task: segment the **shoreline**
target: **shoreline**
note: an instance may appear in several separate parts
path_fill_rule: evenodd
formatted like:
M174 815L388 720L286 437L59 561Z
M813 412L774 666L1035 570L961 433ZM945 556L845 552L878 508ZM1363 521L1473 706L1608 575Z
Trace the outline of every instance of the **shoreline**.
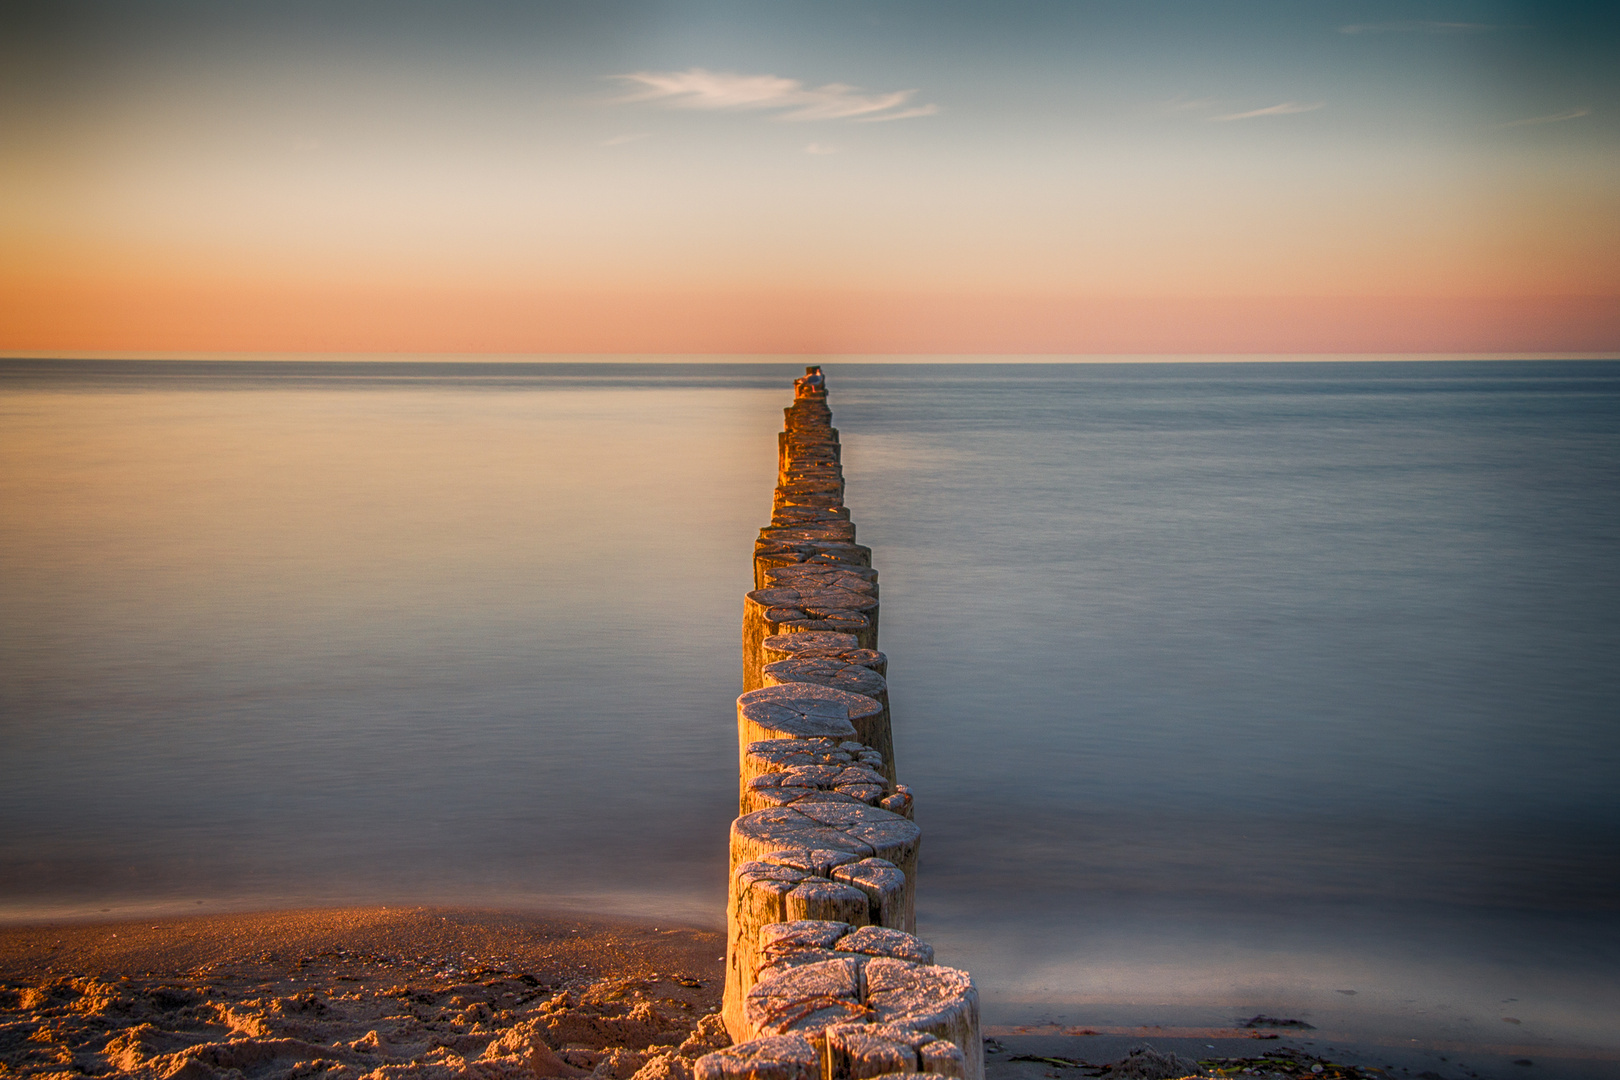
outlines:
M321 1075L329 1078L584 1077L611 1080L690 1080L690 1063L725 1037L703 1025L719 1008L724 979L723 932L647 919L449 907L388 905L0 925L0 1078L30 1078L123 1075L161 1080L262 1079ZM1130 1029L988 1025L987 1074L997 1080L1078 1080L1143 1043L1186 1057L1240 1061L1232 1075L1483 1078L1606 1077L1615 1062L1571 1047L1541 1047L1527 1058L1486 1048L1406 1048L1287 1032L1278 1037L1146 1025ZM1287 1050L1301 1070L1243 1074L1240 1069ZM1310 1074L1309 1065L1326 1061L1354 1070Z

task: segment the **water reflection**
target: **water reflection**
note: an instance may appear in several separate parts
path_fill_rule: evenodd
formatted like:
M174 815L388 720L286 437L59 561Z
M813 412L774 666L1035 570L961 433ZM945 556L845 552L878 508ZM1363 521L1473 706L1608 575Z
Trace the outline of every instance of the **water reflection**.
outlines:
M829 369L855 519L882 572L899 756L925 831L919 917L944 957L976 971L995 1019L1061 1009L1179 1008L1187 1015L1291 1006L1337 1022L1455 1033L1497 998L1519 997L1520 1036L1612 1044L1620 851L1616 540L1620 532L1620 364ZM586 906L720 917L739 613L753 532L768 516L775 438L793 365L648 367L17 364L0 365L0 650L0 903L3 913L406 899Z

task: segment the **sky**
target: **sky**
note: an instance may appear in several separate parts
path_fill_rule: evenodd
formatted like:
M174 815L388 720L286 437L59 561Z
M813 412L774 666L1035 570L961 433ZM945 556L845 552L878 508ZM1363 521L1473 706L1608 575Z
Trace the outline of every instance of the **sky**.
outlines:
M1197 0L589 2L92 2L14 0L0 8L0 353L1129 353L1620 352L1620 18L1612 5L1487 2L1224 2Z

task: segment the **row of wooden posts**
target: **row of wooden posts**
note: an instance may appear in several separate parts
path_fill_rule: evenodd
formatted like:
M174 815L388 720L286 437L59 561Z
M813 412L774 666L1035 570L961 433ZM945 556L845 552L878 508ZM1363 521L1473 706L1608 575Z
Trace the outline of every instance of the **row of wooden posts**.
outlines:
M698 1059L697 1080L848 1080L916 1074L984 1080L977 991L968 973L934 964L933 948L915 936L915 882L920 831L912 819L912 793L897 779L887 687L887 660L878 646L879 590L869 548L857 544L844 497L839 440L818 373L799 382L779 440L779 473L770 525L761 530L754 552L754 590L747 594L743 625L744 692L738 700L739 817L731 824L726 991L723 1016L735 1045Z

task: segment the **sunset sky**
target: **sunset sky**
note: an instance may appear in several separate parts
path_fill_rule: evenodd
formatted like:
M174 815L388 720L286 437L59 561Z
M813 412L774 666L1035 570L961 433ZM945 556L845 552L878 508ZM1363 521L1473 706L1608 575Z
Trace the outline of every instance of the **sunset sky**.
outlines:
M820 353L1597 352L1620 350L1620 21L1611 5L1510 3L1162 2L501 2L54 3L8 2L0 17L0 352Z

